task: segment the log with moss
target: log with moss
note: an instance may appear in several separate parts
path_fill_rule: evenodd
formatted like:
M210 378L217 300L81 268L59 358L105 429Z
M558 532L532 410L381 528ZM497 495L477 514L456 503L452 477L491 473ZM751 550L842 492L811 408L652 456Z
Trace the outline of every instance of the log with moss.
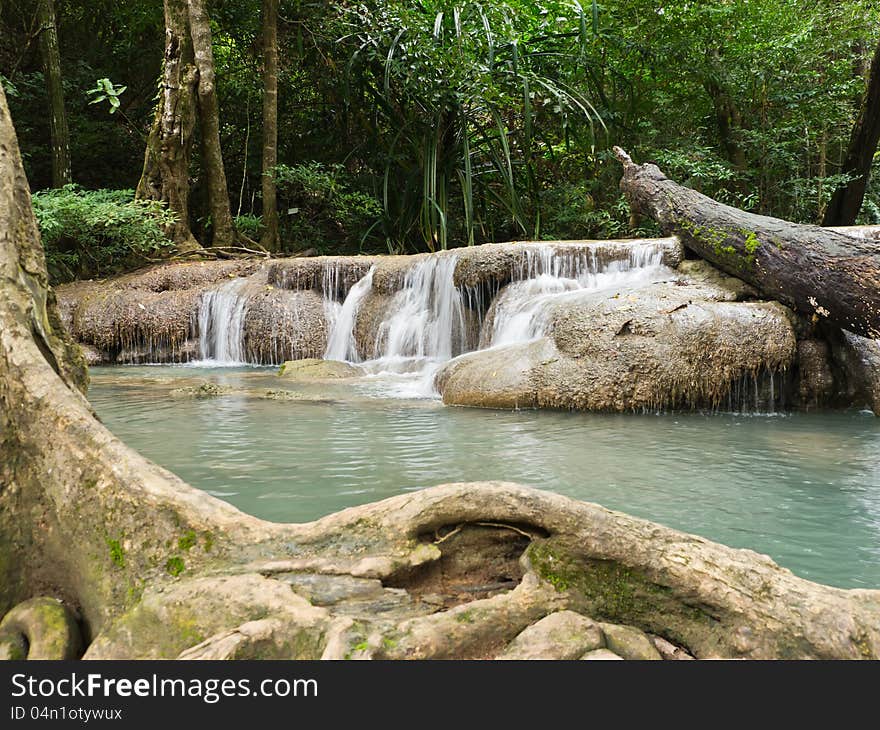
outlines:
M766 297L787 304L816 321L827 321L843 329L871 338L880 337L880 250L874 241L818 226L797 224L740 210L723 204L669 179L653 164L636 165L625 151L615 146L615 153L625 168L621 185L634 213L654 219L666 234L678 236L685 246L728 273L753 285Z

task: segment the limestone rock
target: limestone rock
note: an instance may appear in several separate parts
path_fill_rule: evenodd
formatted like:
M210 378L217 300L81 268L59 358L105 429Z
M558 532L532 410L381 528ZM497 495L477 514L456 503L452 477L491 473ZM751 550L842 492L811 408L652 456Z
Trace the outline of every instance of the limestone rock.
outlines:
M831 365L829 344L825 341L813 339L803 339L797 342L797 361L799 400L803 407L808 408L820 407L829 403L835 393L835 380Z
M534 407L616 412L659 408L712 408L724 403L733 385L755 373L789 368L796 355L796 341L787 310L776 302L738 302L739 290L696 268L685 277L679 275L643 286L607 292L585 292L555 304L549 334L537 341L470 353L447 363L435 379L445 403L489 407Z
M506 660L543 659L569 660L578 658L587 652L602 648L604 644L603 632L597 623L573 611L566 610L551 614L521 632L497 658Z
M661 660L662 657L645 633L633 627L606 623L600 623L604 635L607 648L624 659L633 660Z
M309 359L286 361L279 370L278 375L286 380L299 381L323 381L355 378L364 375L363 369L345 362L313 358Z
M244 320L244 346L248 361L269 364L309 358L320 358L326 349L329 327L322 297L314 291L290 291L267 286L259 280L248 286L246 309Z
M582 660L621 660L624 658L606 648L601 648L588 652L579 658Z
M844 403L870 408L875 414L880 414L880 341L858 336L845 331L839 331L831 340L833 362L843 375L840 396Z

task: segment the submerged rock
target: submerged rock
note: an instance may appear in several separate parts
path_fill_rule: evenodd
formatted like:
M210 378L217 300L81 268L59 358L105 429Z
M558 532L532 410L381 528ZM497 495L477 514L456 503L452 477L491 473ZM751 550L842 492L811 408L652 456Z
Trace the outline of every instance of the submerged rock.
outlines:
M345 379L360 377L364 374L363 369L345 362L312 358L302 360L288 361L283 364L279 370L278 375L286 379L298 381L319 381Z
M188 386L178 388L171 390L170 394L175 397L210 398L231 394L236 392L235 388L228 386L224 386L210 382L205 382L198 385Z

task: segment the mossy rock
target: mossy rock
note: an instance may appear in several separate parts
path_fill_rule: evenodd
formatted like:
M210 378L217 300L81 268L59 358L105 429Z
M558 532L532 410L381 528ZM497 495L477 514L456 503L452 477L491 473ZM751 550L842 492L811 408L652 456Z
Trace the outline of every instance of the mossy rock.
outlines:
M80 630L70 611L57 599L50 597L37 597L19 604L9 611L0 623L0 651L6 650L14 654L8 658L16 658L23 643L26 647L26 658L31 659L58 660L75 659L79 657L82 647Z
M557 660L572 660L604 646L603 632L595 622L575 612L566 610L556 612L549 615L522 631L497 658L507 660L534 659Z
M661 660L662 657L646 634L638 629L627 626L602 623L600 626L604 634L607 648L621 657L630 660Z
M345 362L312 358L303 360L287 361L280 367L278 375L288 380L301 381L318 381L335 380L356 378L364 375L363 369Z

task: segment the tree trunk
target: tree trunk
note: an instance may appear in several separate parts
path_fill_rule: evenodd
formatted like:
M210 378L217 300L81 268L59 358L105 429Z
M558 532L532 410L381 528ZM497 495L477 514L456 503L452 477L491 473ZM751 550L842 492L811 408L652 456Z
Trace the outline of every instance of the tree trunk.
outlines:
M49 115L52 155L52 187L61 188L72 181L69 131L63 90L60 54L54 0L38 0L38 17L42 31L40 35L40 47L44 74L49 104Z
M859 115L854 126L846 156L841 172L854 177L850 182L836 190L826 210L823 222L824 226L845 226L854 224L860 211L870 175L873 159L880 141L880 45L877 46L870 69L867 89Z
M200 247L192 235L189 224L189 170L196 116L195 90L198 76L194 61L193 47L189 31L186 0L164 0L166 34L162 88L150 134L147 142L143 172L135 193L138 199L164 201L178 218L168 234L181 250L192 250Z
M236 239L236 234L231 212L231 208L220 141L219 105L216 92L215 71L210 23L203 0L187 0L189 15L189 23L198 76L197 86L204 172L211 218L213 246L232 246Z
M277 163L278 129L278 53L277 30L278 0L263 0L263 52L264 56L263 139L262 168L262 191L264 231L261 240L261 245L268 250L275 251L280 250L279 223L276 196L276 186L273 169Z
M678 236L687 247L725 271L753 285L766 296L780 301L812 317L830 322L854 333L873 338L880 337L880 256L875 245L866 240L816 226L795 224L773 218L752 214L722 204L670 180L653 164L636 165L623 150L615 147L615 152L625 167L621 187L636 212L654 218L666 234Z

